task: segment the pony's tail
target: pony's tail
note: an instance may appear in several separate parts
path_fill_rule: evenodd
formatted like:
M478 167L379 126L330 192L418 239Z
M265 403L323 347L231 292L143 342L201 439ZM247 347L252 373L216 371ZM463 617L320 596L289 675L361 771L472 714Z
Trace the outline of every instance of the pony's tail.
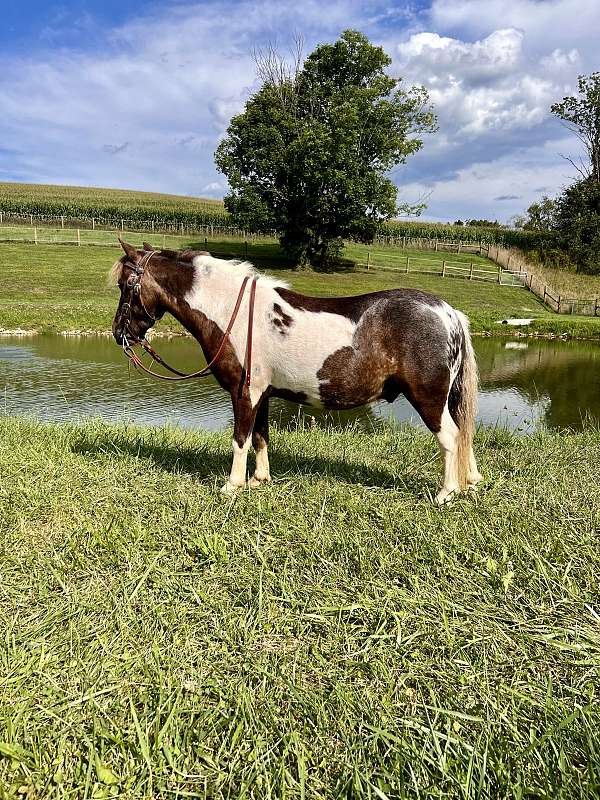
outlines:
M478 399L478 371L470 336L468 319L461 313L456 312L462 329L462 357L460 366L451 390L454 401L454 409L449 409L459 429L457 441L457 475L460 489L465 490L467 486Z

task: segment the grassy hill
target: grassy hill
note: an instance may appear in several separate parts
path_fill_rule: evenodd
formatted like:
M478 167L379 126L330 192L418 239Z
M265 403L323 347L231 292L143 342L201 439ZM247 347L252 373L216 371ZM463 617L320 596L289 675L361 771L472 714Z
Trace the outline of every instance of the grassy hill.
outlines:
M14 183L0 183L0 211L17 214L57 217L63 216L71 220L93 219L102 224L118 224L121 218L141 223L153 220L165 225L179 224L198 225L223 222L227 223L229 218L221 200L117 189Z
M123 189L113 189L107 188L0 182L0 203L28 204L37 202L59 204L69 203L86 205L95 204L122 208L126 210L135 207L148 209L165 208L196 210L207 207L223 210L223 201L215 199Z

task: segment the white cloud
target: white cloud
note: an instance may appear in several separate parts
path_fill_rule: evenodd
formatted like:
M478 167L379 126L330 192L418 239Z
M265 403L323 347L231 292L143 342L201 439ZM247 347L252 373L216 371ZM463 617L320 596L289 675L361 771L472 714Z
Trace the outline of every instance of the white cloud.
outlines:
M597 50L598 29L600 22L600 6L597 0L484 0L433 0L428 20L436 31L457 32L466 38L486 36L492 31L509 26L523 31L533 54L540 52L545 54L556 48L573 47L576 43L578 48L592 56Z
M534 200L529 187L543 186L550 193L557 192L573 173L557 153L577 153L576 141L564 140L565 132L549 110L551 104L576 88L576 74L597 68L595 39L600 23L600 2L587 0L487 0L486 4L472 0L436 0L421 22L422 29L396 44L395 68L410 83L424 83L437 112L441 133L427 140L424 149L406 171L412 179L401 194L417 196L428 186L430 216L455 216L448 201L454 190L457 206L462 206L470 195L475 207L482 192L475 174L482 176L482 165L492 165L485 178L493 187L485 198L501 198L494 213L492 203L485 200L490 216L502 216L505 205L510 207L504 219ZM525 174L532 180L524 189L517 185ZM527 167L522 166L523 153L527 153ZM474 207L469 216L482 216ZM539 178L533 166L537 161Z
M326 5L309 0L300 8L290 0L244 0L234 6L221 0L170 6L108 33L102 49L87 51L63 49L13 59L0 55L0 172L23 180L120 186L195 194L219 179L213 163L213 152L232 115L239 112L256 81L252 50L268 41L278 41L283 50L297 28L306 32L307 45L312 47L318 30L325 39L338 35L340 29L355 22L352 0ZM226 184L219 180L222 194Z
M489 218L505 222L515 213L526 208L543 194L552 193L569 182L571 170L569 165L558 153L568 147L569 140L548 142L544 145L521 149L496 158L472 162L457 170L449 177L422 182L417 180L402 187L402 197L410 200L430 194L430 206L423 218L442 221L471 218Z
M440 132L428 139L422 152L393 174L407 200L433 187L429 212L433 217L484 216L510 215L529 203L536 187L555 192L565 181L568 167L558 154L577 152L574 143L559 140L565 132L549 115L549 104L574 90L577 73L597 69L597 33L600 26L600 2L593 0L437 0L424 13L408 2L400 8L377 0L337 0L331 3L310 0L300 5L290 0L242 0L234 4L219 0L198 3L153 5L143 18L99 36L80 38L89 51L65 47L16 58L0 53L0 175L34 181L117 186L217 196L225 191L225 180L215 171L212 154L232 115L239 112L255 84L252 49L274 40L284 49L296 30L304 34L308 51L318 42L332 40L346 27L360 28L394 56L394 71L405 76L406 84L427 84L440 120Z

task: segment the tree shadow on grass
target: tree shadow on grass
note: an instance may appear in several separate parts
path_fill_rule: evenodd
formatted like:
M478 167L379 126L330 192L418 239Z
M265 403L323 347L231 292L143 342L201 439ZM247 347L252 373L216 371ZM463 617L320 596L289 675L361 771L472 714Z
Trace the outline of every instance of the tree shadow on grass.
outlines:
M206 250L213 256L219 258L248 260L256 267L272 270L293 270L297 268L297 261L283 252L278 244L272 242L250 241L247 247L244 241L205 241L200 240L189 244L191 249L200 250ZM358 266L354 260L346 257L341 257L333 261L321 271L325 273L354 272Z
M92 457L104 454L119 455L147 460L161 469L178 474L184 473L202 480L226 479L231 466L231 455L207 444L193 448L183 443L179 446L160 441L160 434L155 442L148 441L148 433L108 431L93 432L81 431L71 446L72 452ZM362 463L307 453L303 455L288 451L285 446L269 447L271 474L276 478L291 480L295 477L333 478L337 481L349 485L401 490L419 499L423 497L427 489L434 493L438 490L431 480L411 473L412 464L407 464L407 472L395 473L389 470ZM249 468L253 470L253 456L249 455Z

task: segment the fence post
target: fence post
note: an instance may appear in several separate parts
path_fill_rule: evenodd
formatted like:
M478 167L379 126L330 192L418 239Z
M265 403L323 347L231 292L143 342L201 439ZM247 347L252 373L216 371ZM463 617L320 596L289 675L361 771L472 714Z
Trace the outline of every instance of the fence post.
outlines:
M498 282L500 286L501 284L502 270L500 265L498 265Z
M125 230L124 229L124 222L122 218L121 220L121 231Z
M560 313L561 307L561 296L560 293L558 297L557 308L557 313Z
M33 216L34 215L30 214L30 223L33 228Z
M543 297L543 302L546 303L547 286L545 285L544 284Z
M95 230L95 218L92 218L92 230Z
M443 260L442 267L442 277L445 277L446 271L446 262L447 261Z
M206 249L208 249L207 237L205 236L204 240L205 248Z
M81 246L80 231L79 227L77 230L77 242L78 246Z
M409 272L410 260L409 256L407 256L406 259L406 273L408 273Z
M34 227L34 242L36 246L38 244L37 227Z
M596 316L598 315L598 311L600 308L600 299L598 298L595 299L594 310L594 316Z
M371 256L370 249L367 254L367 270L370 270L370 260Z
M403 236L403 247L405 250L406 246L406 236Z
M472 280L473 276L473 270L474 266L472 261L470 264L470 269L469 280Z
M164 251L165 247L165 234L163 231L163 239L162 248Z
M64 229L64 217L65 216L61 215L61 228Z

